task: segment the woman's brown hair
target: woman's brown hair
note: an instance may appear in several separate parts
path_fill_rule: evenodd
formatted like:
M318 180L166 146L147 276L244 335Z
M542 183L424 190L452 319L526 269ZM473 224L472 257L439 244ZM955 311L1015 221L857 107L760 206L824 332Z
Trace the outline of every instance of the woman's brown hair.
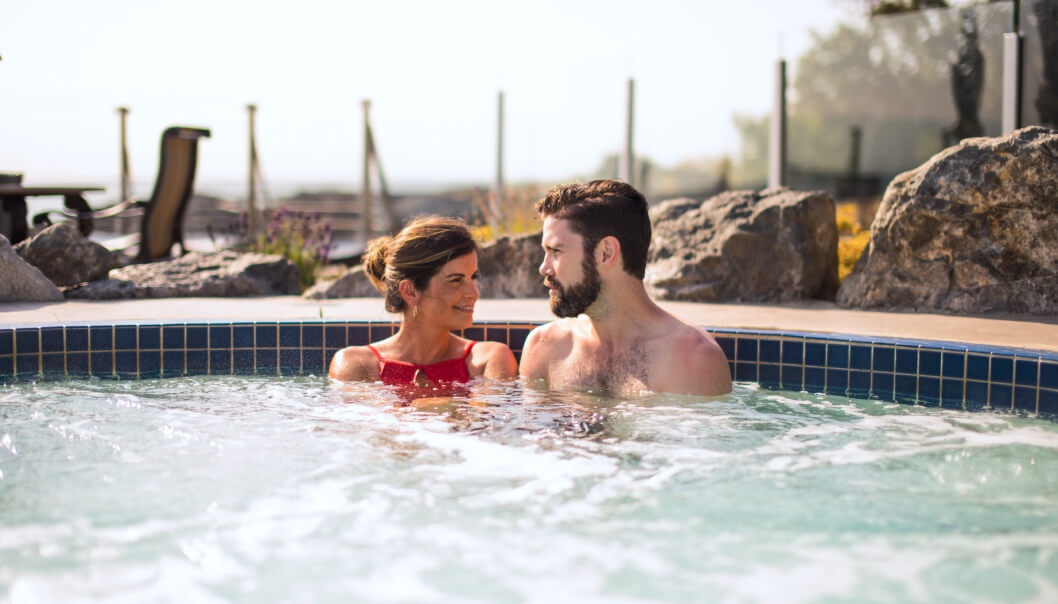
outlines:
M431 278L450 260L478 250L478 246L466 225L461 220L435 216L424 216L415 219L404 227L396 236L379 238L371 241L362 258L362 265L371 282L384 296L386 310L390 312L403 312L407 306L399 293L399 282L409 278L419 291L425 290Z

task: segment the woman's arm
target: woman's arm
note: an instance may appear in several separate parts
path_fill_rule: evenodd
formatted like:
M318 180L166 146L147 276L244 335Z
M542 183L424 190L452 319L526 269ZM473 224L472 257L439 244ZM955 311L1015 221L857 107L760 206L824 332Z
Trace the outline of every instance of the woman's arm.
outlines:
M529 382L535 382L540 380L549 381L549 373L550 359L554 345L554 325L557 323L553 322L534 328L528 335L523 347L519 371L522 378Z

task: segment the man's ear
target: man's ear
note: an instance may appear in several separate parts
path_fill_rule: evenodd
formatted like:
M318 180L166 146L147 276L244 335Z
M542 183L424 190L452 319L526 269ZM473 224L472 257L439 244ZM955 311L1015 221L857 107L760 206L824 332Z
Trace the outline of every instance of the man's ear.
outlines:
M407 306L412 307L416 306L420 301L421 296L420 293L410 279L404 279L398 283L398 291Z
M613 236L606 236L600 240L596 247L596 261L597 265L604 267L616 266L620 268L621 257L619 240Z

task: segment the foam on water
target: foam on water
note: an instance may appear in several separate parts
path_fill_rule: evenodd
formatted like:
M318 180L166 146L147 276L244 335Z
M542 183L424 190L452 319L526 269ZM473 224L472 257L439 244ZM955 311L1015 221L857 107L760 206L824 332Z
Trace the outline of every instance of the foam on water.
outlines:
M337 601L552 602L917 600L1052 601L1058 598L1058 474L1058 427L1051 423L1012 416L943 411L791 392L770 392L740 383L733 395L716 400L654 395L614 400L575 392L552 394L523 390L516 384L478 384L467 397L407 407L399 394L373 385L336 386L316 378L195 378L134 382L74 382L7 386L0 396L0 597L15 601Z

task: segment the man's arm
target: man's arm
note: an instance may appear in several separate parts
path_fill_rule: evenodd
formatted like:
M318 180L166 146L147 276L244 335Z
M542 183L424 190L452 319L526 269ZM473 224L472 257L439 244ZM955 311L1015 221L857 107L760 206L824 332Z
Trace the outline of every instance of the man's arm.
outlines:
M541 380L548 381L552 341L548 333L550 323L534 328L527 337L523 347L519 369L519 375L524 379L530 382Z

